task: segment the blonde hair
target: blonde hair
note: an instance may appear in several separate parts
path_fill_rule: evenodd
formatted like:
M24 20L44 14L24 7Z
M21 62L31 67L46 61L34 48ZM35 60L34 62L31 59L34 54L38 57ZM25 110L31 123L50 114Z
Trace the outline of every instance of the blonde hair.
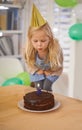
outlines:
M45 24L42 26L38 28L30 27L29 26L28 35L28 40L26 44L25 53L25 58L28 65L28 66L33 67L34 67L35 63L36 54L36 50L34 49L32 44L31 43L31 39L33 35L34 32L40 30L44 31L47 36L48 36L50 41L49 44L48 49L49 53L47 57L47 61L51 62L50 63L51 69L53 70L59 63L58 58L59 52L60 54L60 49L61 49L57 39L55 38L54 40L54 37L50 27L47 22L46 24Z

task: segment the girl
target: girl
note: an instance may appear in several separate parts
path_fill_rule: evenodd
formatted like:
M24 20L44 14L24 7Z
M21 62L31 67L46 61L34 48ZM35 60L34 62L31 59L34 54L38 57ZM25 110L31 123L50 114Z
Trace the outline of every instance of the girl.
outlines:
M48 23L46 22L45 24L39 27L29 27L28 34L28 43L26 44L25 57L27 65L27 69L30 74L30 78L33 83L34 81L35 88L39 84L42 90L43 89L49 91L50 91L53 89L51 88L53 83L54 82L58 79L62 72L63 68L63 59L62 50L57 40L58 39L54 39L51 29Z

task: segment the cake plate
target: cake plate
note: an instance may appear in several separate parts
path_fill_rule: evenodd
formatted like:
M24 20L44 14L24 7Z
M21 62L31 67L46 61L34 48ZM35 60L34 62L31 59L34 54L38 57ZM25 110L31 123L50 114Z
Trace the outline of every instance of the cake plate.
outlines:
M59 101L55 100L55 104L53 108L46 110L39 111L35 110L31 110L24 108L24 100L20 100L17 105L18 105L18 107L22 110L29 112L38 112L36 113L49 112L55 110L59 108L61 104Z

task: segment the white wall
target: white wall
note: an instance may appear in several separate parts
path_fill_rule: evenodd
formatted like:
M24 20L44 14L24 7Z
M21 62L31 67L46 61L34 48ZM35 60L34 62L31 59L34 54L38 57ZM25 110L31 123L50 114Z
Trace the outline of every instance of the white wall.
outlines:
M74 85L74 79L75 65L75 41L71 40L70 47L70 62L68 74L69 85L68 94L70 97L73 97Z
M57 81L53 83L52 88L53 93L58 93L65 96L69 96L68 91L69 87L69 83L68 74L66 73L62 73L62 74Z
M73 94L74 97L82 100L82 41L77 41L75 44L75 65L74 78L73 85L74 89Z

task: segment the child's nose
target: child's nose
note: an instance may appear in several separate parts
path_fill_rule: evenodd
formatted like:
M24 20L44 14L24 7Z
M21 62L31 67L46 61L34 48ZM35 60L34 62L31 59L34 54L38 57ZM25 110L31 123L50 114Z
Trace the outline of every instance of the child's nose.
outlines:
M41 45L41 43L42 42L38 41L38 45Z

